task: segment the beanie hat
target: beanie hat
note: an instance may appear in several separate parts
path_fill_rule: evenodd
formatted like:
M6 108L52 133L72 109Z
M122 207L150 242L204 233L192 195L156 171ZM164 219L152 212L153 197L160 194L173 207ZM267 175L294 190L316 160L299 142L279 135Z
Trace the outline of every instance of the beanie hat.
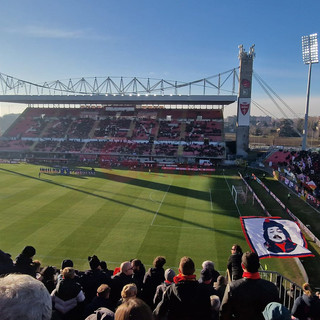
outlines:
M23 250L21 254L22 254L30 258L34 256L36 253L36 251L34 247L32 246L26 246Z
M289 320L291 319L291 315L289 310L286 307L279 303L275 302L270 302L265 308L263 312L263 317L264 315L265 320Z
M91 270L93 270L97 269L100 265L100 261L96 255L93 255L91 258L89 255L88 259Z
M67 267L71 267L72 269L73 265L73 261L69 259L66 259L62 261L61 269L63 270L63 269Z
M208 269L205 269L201 270L201 277L202 281L207 281L212 279L212 272Z
M165 280L172 282L173 282L173 277L174 279L175 274L174 270L173 270L169 268L165 270Z

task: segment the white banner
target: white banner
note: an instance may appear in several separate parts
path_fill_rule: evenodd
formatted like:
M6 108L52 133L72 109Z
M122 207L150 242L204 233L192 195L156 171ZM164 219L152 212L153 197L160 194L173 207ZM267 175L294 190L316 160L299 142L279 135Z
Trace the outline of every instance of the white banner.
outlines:
M249 126L250 115L250 111L251 99L249 98L239 98L238 101L238 125L241 126Z
M260 258L269 258L273 257L280 258L314 256L307 248L307 243L298 225L293 221L287 220L277 217L240 217L242 228L248 243L252 251L256 252Z

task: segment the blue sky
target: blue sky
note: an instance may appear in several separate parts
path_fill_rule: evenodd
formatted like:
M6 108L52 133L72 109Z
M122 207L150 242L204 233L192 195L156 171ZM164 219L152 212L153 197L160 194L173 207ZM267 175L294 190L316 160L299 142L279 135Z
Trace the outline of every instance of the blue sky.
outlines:
M165 0L161 1L145 0L76 0L37 1L11 0L0 3L0 37L2 43L0 53L0 72L25 80L38 83L53 80L95 76L108 76L147 77L188 82L224 72L238 66L238 45L243 44L247 52L251 45L255 44L256 57L254 61L254 71L299 115L304 115L308 68L302 61L301 44L301 36L320 32L320 1L300 0L265 1L199 0ZM320 116L320 65L314 64L312 71L310 114ZM282 116L258 84L254 80L252 98L266 109L278 117ZM18 106L1 104L1 114L19 111ZM236 105L227 106L225 114L236 114ZM253 106L251 115L264 115L260 110ZM293 116L288 110L284 109L288 116Z

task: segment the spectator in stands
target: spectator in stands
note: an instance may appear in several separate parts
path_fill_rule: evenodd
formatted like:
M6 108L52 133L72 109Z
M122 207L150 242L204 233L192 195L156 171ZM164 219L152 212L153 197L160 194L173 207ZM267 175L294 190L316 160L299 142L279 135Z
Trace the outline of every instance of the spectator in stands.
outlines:
M6 253L1 250L0 251L0 276L3 275L5 275L13 272L14 267L13 262L9 253Z
M133 269L133 282L137 285L138 291L138 297L140 293L143 285L143 282L145 274L145 268L142 262L138 259L135 259L131 261L131 265Z
M233 319L246 320L250 319L263 320L262 312L268 303L273 302L279 302L279 296L277 288L274 284L266 280L261 279L258 271L260 264L257 254L252 252L245 252L242 257L243 278L238 280L233 281L227 285L223 300L220 309L220 320L228 320Z
M241 279L242 277L243 272L241 264L241 261L243 253L241 247L237 244L233 244L231 250L231 254L229 257L227 265L228 273L229 277L231 281Z
M163 294L168 287L173 283L173 279L175 276L175 271L169 268L165 270L165 281L161 284L157 286L155 295L153 300L154 306L157 306L158 304L162 299Z
M133 298L128 300L124 303L119 306L115 313L115 320L153 320L152 313L152 312L149 306L142 300L138 298Z
M291 311L292 316L300 320L306 320L310 319L315 320L319 320L320 318L320 300L314 295L310 285L311 284L305 283L303 285L303 295L297 298L294 303L293 307Z
M154 312L156 319L161 319L165 316L168 320L179 319L210 319L211 315L211 310L210 297L204 287L196 280L196 276L194 275L195 267L193 260L187 256L181 258L179 266L179 274L174 277L174 284L168 287L164 294L162 299L155 309Z
M85 308L85 315L86 317L94 313L97 309L102 308L106 308L111 311L110 308L111 307L109 298L110 296L111 289L107 284L103 284L98 287L96 295L91 302Z
M211 309L212 314L211 315L211 320L218 320L219 318L219 310L221 301L219 297L220 296L215 295L211 295L210 297Z
M118 300L118 305L120 305L129 299L134 298L136 298L138 290L137 291L137 286L133 283L131 283L124 286L121 292L121 297L119 301Z
M114 312L107 308L102 307L100 308L99 308L92 314L88 316L85 320L114 320Z
M68 267L73 268L74 265L72 260L68 259L64 259L61 264L60 274L58 276L57 280L58 282L63 279L63 277L62 272L64 268ZM75 275L76 277L76 273L77 273L75 269Z
M213 285L213 283L217 281L217 279L220 274L219 272L215 270L214 265L215 264L211 261L207 261L209 260L202 262L202 270L204 270L206 269L210 271L212 275L211 281L211 285ZM201 277L199 280L200 284L202 281Z
M90 303L92 300L96 295L98 287L102 284L106 284L110 285L111 283L111 276L104 273L101 269L100 262L99 258L95 255L88 257L89 264L90 266L90 270L87 270L79 279L79 283L82 285L83 289L86 299L86 303Z
M110 297L112 309L113 311L116 307L119 299L120 299L122 290L125 285L133 282L132 276L133 274L133 270L130 261L126 261L120 264L120 271L115 275L112 277L111 286L111 292Z
M204 290L206 290L208 295L208 296L217 295L217 291L214 288L212 284L212 274L211 270L207 269L202 269L201 272L199 282L202 287L203 285Z
M100 261L100 266L102 271L111 277L113 274L113 270L110 270L108 269L106 261Z
M45 320L50 320L52 313L52 304L50 295L44 285L39 281L28 275L20 274L10 274L0 279L0 318L3 320L17 320L15 319L32 320L38 319Z
M142 292L142 299L149 305L152 310L154 309L153 300L156 290L157 286L161 284L165 279L164 274L164 269L163 267L166 262L166 259L162 256L157 256L153 262L153 266L155 267L149 268L149 269L145 275L144 280Z
M62 320L77 320L81 317L83 310L83 304L85 297L80 285L75 279L75 269L68 267L64 268L62 272L63 278L57 285L55 289L51 292L53 306L54 308L54 313L61 317Z
M225 277L220 275L217 279L213 286L216 291L218 296L219 296L220 300L220 302L222 301L225 291L227 284L226 278Z
M56 281L55 277L57 273L57 272L55 268L51 266L47 266L41 270L41 274L42 278L41 280L43 284L44 284L50 294L55 288L56 286Z
M26 246L21 253L16 258L14 265L14 272L19 273L31 275L32 277L36 277L36 270L34 265L32 259L36 252L35 248L31 246Z
M281 304L277 302L270 302L265 308L263 312L263 316L265 320L291 320L291 317L290 312L286 307Z

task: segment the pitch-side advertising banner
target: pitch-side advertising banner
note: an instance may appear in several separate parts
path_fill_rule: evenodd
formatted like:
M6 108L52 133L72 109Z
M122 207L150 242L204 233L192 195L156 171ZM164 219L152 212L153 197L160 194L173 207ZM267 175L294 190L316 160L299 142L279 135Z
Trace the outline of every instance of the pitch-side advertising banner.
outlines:
M239 98L238 101L238 125L241 126L249 126L250 114L250 112L251 98Z
M299 257L314 256L307 248L307 243L298 225L293 221L283 219L279 217L264 217L249 216L245 217L240 217L242 228L248 243L252 251L256 252L260 259L263 258L286 258Z

